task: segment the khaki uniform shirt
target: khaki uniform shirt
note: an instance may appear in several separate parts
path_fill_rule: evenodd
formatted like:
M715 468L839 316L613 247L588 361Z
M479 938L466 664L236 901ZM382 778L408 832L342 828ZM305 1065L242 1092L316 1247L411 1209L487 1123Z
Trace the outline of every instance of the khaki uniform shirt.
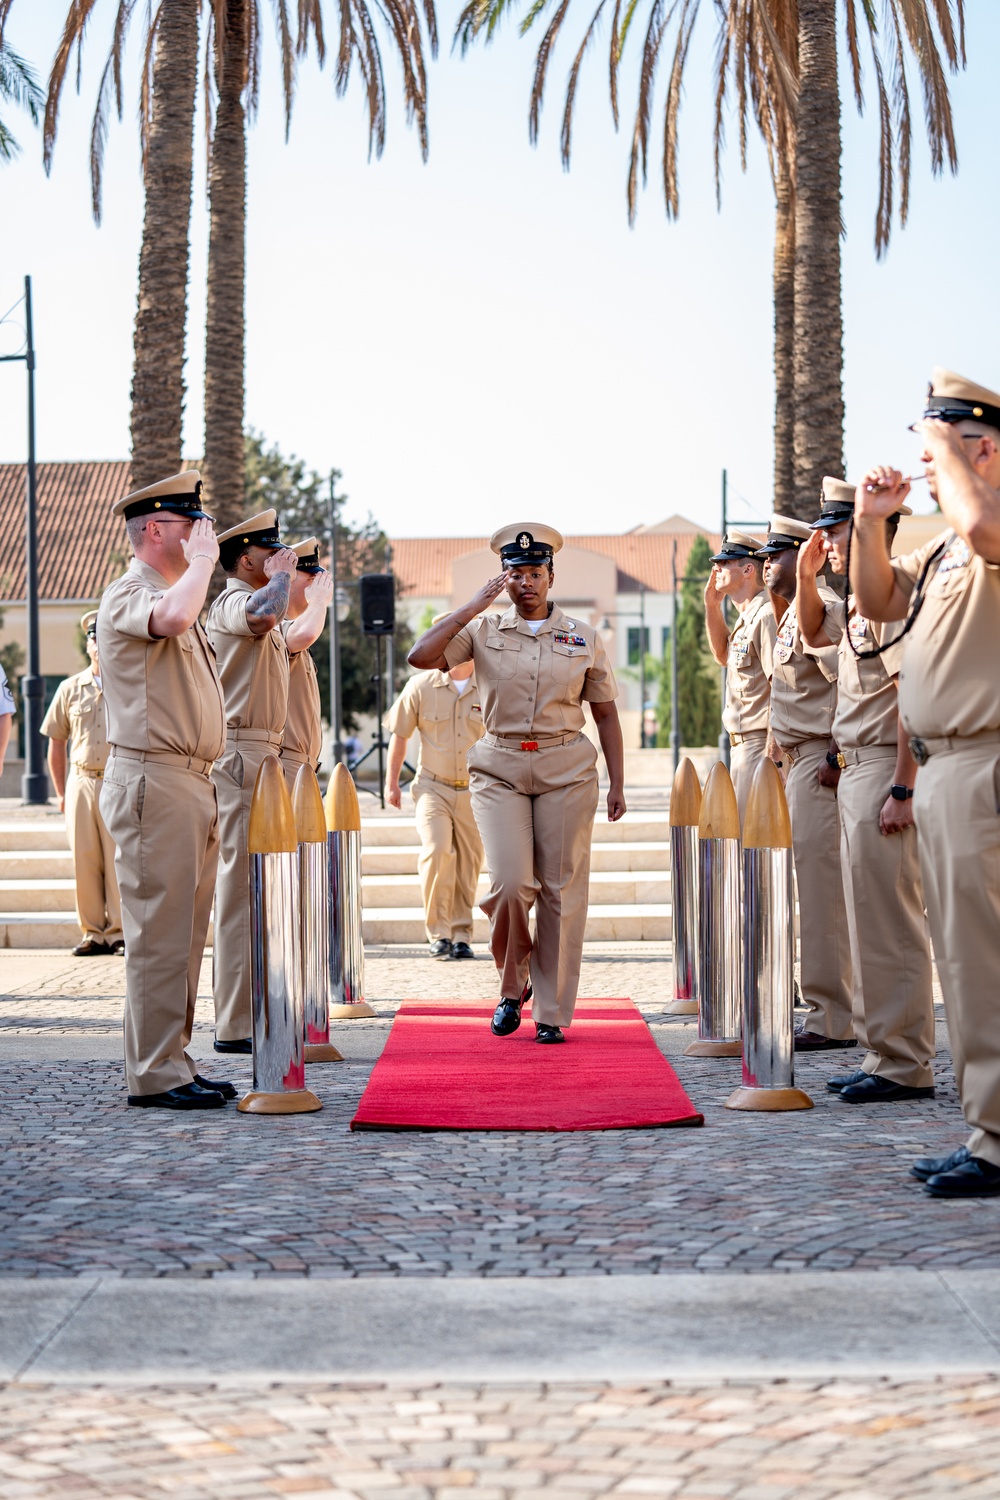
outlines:
M852 641L859 651L865 652L898 634L899 625L870 622L856 612L852 598L850 604L847 631L842 633L839 647L838 696L832 734L841 750L875 746L896 747L898 740L898 697L896 685L902 658L902 644L893 646L878 656L859 658L851 648ZM843 605L838 602L838 609L843 619Z
M109 753L103 692L95 678L91 666L63 680L42 722L41 733L52 740L71 741L70 766L92 772L103 772Z
M467 754L469 749L483 734L483 719L479 693L474 676L468 680L460 696L448 673L433 669L412 676L387 714L386 725L390 732L407 741L416 729L420 735L418 769L448 782L468 782Z
M792 749L808 740L828 738L831 734L837 696L837 655L843 620L843 603L828 587L820 586L819 593L826 607L825 630L834 645L812 649L804 642L798 624L795 600L790 603L776 632L771 690L770 726L774 738L780 746Z
M980 558L955 532L944 532L918 551L891 561L898 585L910 594L928 558L944 540L946 548L930 574L917 620L904 640L903 665L899 675L899 708L908 735L920 737L965 737L1000 728L1000 673L997 666L997 644L1000 639L1000 566Z
M315 664L309 648L288 656L289 669L286 718L282 739L282 749L314 766L318 765L322 752L321 703ZM293 621L281 622L280 628L283 639Z
M487 614L476 617L451 640L444 653L450 667L472 659L481 696L485 728L490 734L508 737L541 738L582 731L584 724L582 701L601 702L616 700L619 692L602 642L595 629L567 616L555 605L535 636L512 605L505 614Z
M748 604L731 632L727 668L727 690L723 724L728 733L744 734L767 729L773 665L772 656L776 632L776 624L768 592L762 589Z
M255 591L242 581L229 578L224 592L217 597L210 608L207 621L208 636L216 652L225 699L227 727L231 731L248 728L280 736L284 728L288 702L289 658L280 629L276 627L260 637L252 633L246 615L247 603Z
M140 751L169 752L207 761L217 760L225 748L225 720L224 703L213 651L198 620L179 637L154 638L149 631L149 618L157 599L169 589L166 580L150 566L133 557L126 573L107 587L101 601L97 624L98 644L110 746Z

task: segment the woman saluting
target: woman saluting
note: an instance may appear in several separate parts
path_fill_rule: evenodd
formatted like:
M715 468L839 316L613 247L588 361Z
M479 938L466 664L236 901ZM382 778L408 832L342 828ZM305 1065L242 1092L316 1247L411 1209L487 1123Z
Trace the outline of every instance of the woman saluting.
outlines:
M598 797L597 750L583 732L583 702L590 702L609 774L608 819L615 822L624 814L622 737L616 705L617 685L596 629L564 614L548 597L554 579L553 554L563 546L563 537L551 527L529 522L500 528L489 541L505 567L468 602L430 628L416 643L407 658L415 668L448 670L472 658L483 707L485 733L468 755L473 810L485 847L492 889L481 905L491 923L491 947L500 977L501 998L490 1028L499 1037L518 1029L522 1004L531 995L537 1042L561 1043L575 1008L587 912L591 835ZM505 588L514 603L505 613L483 613ZM535 905L537 938L532 946L527 916Z

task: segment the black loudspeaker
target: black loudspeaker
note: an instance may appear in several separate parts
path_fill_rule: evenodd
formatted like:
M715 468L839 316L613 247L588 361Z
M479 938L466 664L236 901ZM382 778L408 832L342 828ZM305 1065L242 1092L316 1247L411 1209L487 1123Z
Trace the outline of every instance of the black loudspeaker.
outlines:
M365 635L392 635L394 628L394 575L386 573L362 575L359 580L359 596L362 630Z

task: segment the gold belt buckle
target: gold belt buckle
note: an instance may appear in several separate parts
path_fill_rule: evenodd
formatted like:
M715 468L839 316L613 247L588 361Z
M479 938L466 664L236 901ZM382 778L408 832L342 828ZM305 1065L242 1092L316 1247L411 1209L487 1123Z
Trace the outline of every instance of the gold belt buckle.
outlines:
M525 740L520 742L520 747L521 751L538 751L539 745L537 740Z
M842 770L846 768L847 764L844 753L838 751L836 758L838 767Z

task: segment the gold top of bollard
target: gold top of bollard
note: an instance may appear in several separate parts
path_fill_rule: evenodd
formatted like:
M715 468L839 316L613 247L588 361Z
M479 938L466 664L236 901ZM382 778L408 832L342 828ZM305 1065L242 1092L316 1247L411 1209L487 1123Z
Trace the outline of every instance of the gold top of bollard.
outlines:
M715 838L740 840L740 825L737 799L729 773L723 762L717 761L712 767L707 778L702 797L698 829L699 840Z
M296 776L292 797L292 804L299 843L326 843L327 833L323 802L316 774L311 765L302 764Z
M744 848L790 848L792 844L790 821L784 789L779 772L773 761L765 757L760 760L754 773L745 811L743 841Z
M672 783L669 806L669 826L698 827L702 798L702 788L696 771L692 762L688 757L684 757L680 761Z
M326 826L330 832L361 831L360 811L355 784L347 767L340 763L334 767L327 792L325 802Z
M263 854L297 852L298 844L292 807L279 759L274 755L267 755L262 762L254 786L249 816L247 848L249 854Z

